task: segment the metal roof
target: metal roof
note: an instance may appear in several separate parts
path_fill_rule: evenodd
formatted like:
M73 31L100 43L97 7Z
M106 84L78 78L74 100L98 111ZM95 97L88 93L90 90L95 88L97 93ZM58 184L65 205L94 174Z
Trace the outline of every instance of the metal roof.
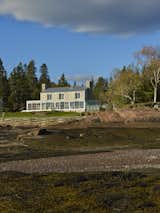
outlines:
M49 88L44 91L42 91L43 93L54 92L72 92L83 91L87 88L83 87L57 87L53 88Z

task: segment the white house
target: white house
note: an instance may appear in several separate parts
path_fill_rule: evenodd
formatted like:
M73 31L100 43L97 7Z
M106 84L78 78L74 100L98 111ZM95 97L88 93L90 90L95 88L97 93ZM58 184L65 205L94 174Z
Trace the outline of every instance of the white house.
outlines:
M50 88L46 88L45 84L42 84L42 90L40 94L40 100L36 100L28 101L26 103L26 110L27 112L48 111L63 111L67 112L71 111L80 112L84 112L86 111L88 106L89 106L89 100L91 100L91 82L87 80L86 85L87 86L81 87L62 87ZM92 109L98 110L99 105L95 104L92 104Z

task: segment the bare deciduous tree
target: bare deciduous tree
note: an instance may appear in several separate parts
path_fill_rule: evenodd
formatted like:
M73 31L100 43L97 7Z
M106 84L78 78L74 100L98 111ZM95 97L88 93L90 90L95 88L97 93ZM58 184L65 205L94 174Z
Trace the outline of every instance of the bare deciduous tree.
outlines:
M154 91L154 95L153 100L155 104L157 101L157 92L160 81L160 50L157 46L156 48L149 46L145 46L147 47L143 47L140 51L135 54L138 62L140 66L145 66L148 71L148 73L150 77L150 81Z

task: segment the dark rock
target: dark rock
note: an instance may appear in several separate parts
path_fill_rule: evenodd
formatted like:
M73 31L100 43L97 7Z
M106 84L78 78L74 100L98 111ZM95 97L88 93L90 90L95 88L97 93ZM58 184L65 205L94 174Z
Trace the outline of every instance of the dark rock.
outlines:
M51 133L46 129L39 129L37 136L38 135L47 135Z
M35 129L30 132L26 134L28 135L26 136L34 136L47 135L51 133L46 129Z

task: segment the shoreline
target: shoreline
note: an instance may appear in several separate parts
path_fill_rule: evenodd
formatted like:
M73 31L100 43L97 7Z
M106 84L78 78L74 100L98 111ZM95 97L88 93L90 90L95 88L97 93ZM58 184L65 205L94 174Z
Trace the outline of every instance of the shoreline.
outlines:
M70 129L77 129L96 128L160 128L160 120L154 121L142 121L144 120L138 121L124 121L126 122L120 121L113 121L103 122L92 119L92 120L88 122L86 118L82 117L80 118L53 118L47 119L49 118L43 119L38 119L40 118L32 119L7 119L4 121L0 121L0 129L3 128L23 128L27 129L36 128L41 128Z

